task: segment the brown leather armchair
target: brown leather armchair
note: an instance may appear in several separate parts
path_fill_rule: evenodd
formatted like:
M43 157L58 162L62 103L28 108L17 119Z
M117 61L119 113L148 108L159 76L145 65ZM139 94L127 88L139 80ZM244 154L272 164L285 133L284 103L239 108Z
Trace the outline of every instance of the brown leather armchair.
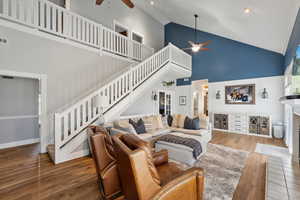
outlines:
M113 200L122 195L120 182L118 173L117 164L115 157L115 153L114 151L111 137L105 128L98 126L90 126L87 130L90 145L93 158L95 162L96 170L99 178L100 190L102 199L107 200Z
M166 152L160 152L161 155L159 160L154 159L155 153L153 154L148 143L131 134L125 135L113 136L114 147L116 155L123 193L127 200L184 200L201 200L203 195L204 181L204 177L202 169L198 168L194 168L184 171L176 164L168 161L168 157L166 156Z

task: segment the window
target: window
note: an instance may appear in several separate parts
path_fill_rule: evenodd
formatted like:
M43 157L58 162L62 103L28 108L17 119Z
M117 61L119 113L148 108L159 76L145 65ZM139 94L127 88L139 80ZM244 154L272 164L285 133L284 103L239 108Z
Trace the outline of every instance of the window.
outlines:
M128 37L129 35L129 29L125 26L116 21L114 21L114 28L115 32L116 32L124 36Z
M132 32L132 40L133 40L139 43L143 44L143 36L141 36L141 35L134 32Z

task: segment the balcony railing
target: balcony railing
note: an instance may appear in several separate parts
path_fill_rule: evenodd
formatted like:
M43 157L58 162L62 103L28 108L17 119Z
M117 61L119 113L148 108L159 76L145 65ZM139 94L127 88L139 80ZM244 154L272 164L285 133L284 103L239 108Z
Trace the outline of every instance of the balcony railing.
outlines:
M109 52L136 60L141 61L152 55L154 53L154 49L146 46L130 39L98 23L70 11L53 3L46 0L0 0L0 17L12 21L25 25L32 28L77 42L92 47Z

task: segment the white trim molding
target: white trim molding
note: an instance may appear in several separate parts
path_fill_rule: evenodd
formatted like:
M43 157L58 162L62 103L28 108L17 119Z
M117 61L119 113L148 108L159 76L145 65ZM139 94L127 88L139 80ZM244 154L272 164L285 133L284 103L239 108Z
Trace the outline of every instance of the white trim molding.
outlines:
M8 143L0 144L0 149L4 149L9 148L20 146L31 144L39 143L40 142L40 138L35 138L31 139L24 140L13 142Z
M25 119L31 119L38 118L38 115L22 115L18 116L5 116L7 117L0 116L0 120L10 120Z

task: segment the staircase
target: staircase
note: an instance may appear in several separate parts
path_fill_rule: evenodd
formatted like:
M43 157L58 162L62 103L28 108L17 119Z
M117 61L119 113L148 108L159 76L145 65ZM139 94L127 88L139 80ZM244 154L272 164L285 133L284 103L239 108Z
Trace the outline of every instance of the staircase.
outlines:
M76 150L78 146L86 144L87 139L86 128L100 118L104 117L105 121L111 121L119 117L121 113L127 109L129 105L151 88L152 85L165 76L172 77L173 79L191 76L192 61L191 56L170 43L155 54L153 49L129 39L99 24L45 0L0 0L0 17L27 28L35 29L42 34L47 34L51 37L59 38L83 45L87 48L92 48L98 50L100 55L104 53L114 56L118 56L140 62L139 63L105 85L97 89L74 104L65 106L56 112L54 118L54 144L48 145L48 152L53 161L57 164L69 160L87 155L89 152L87 148L79 153Z

